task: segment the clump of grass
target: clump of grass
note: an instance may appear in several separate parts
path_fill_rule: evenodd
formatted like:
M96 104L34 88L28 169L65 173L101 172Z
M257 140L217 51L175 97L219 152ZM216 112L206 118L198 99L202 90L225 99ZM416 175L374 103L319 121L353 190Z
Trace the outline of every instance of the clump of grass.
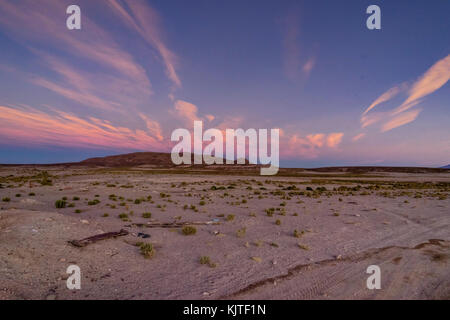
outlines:
M18 197L21 197L21 194L17 194L14 196Z
M201 256L199 260L200 264L204 265L208 265L209 267L214 268L216 267L216 264L212 262L209 256Z
M200 207L201 206L203 206L207 203L203 200L199 202Z
M31 192L27 195L30 196L35 196L35 193L33 192Z
M101 216L104 217L109 217L109 214L107 213L105 213Z
M242 229L238 229L236 233L237 237L241 238L245 236L246 234L246 229L244 226Z
M47 186L51 186L52 184L52 180L49 179L49 175L47 171L42 171L40 175L41 177L40 184L44 186L44 185Z
M74 201L78 201L81 199L77 196L75 196L71 199Z
M300 238L304 233L304 231L300 231L300 233L296 228L293 233L293 236L297 238Z
M81 211L83 210L77 209L76 208L75 213L79 214L83 212Z
M139 204L143 201L140 199L135 199L134 202L134 204Z
M125 222L125 221L129 221L129 217L128 214L124 213L120 214L119 214L118 218L119 217L121 220Z
M341 215L337 212L333 212L335 213L333 215L337 217L337 216Z
M4 202L10 202L10 198L9 197L5 197L1 200Z
M197 231L197 229L195 227L191 226L184 226L181 231L182 231L183 234L187 236L190 235L195 235Z
M281 225L281 220L277 219L275 222L276 225Z
M148 219L152 217L152 214L150 212L146 212L142 214L143 219L144 218L147 218Z
M88 201L88 205L91 206L96 205L100 203L100 200L96 199L90 201Z
M65 208L67 203L66 202L65 200L57 200L55 203L55 207L58 208Z
M265 211L267 215L267 216L272 217L274 213L275 209L276 208L269 208L265 210Z
M235 219L235 215L234 214L230 214L226 217L226 221L233 221Z
M75 206L75 204L74 203L70 203L66 206L70 208L76 207Z
M155 248L154 250L153 244L149 243L138 243L137 246L139 246L141 254L147 259L149 259L153 257L155 253Z

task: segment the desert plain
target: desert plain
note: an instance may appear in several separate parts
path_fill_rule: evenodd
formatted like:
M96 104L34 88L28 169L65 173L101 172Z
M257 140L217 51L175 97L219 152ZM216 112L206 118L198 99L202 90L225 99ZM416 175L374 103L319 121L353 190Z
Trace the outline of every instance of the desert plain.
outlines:
M265 177L257 174L216 170L164 170L143 166L120 168L69 166L0 166L0 299L450 299L450 174L448 170L415 172L376 171L364 172L291 170L275 176ZM119 230L126 230L127 234L77 247L68 242ZM81 269L81 290L67 289L67 268L75 264ZM381 289L369 290L366 285L369 265L378 265L381 271Z

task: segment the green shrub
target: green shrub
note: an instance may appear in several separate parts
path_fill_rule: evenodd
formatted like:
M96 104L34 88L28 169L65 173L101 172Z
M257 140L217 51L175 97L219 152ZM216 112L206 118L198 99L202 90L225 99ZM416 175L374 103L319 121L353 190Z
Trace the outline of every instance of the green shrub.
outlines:
M10 198L9 197L5 197L1 200L4 202L10 202Z
M147 219L152 217L152 214L149 212L145 212L147 213L143 213L142 216L143 218L147 218Z
M155 252L153 245L150 243L140 243L139 245L141 253L146 259L148 259L154 256Z
M66 201L64 200L57 200L55 203L55 207L58 208L65 208L66 206Z
M183 234L187 236L190 235L195 235L197 231L197 229L195 227L191 226L184 226L181 231L182 231Z
M226 221L233 221L235 219L235 215L234 214L230 214L226 217Z
M212 262L209 256L201 256L199 260L200 264L204 265L208 265L209 267L214 268L216 267L216 264Z
M40 175L41 176L41 180L40 181L41 185L46 185L51 186L52 184L52 180L49 179L49 175L47 171L42 171Z
M91 206L96 205L100 203L100 200L96 199L95 199L91 201L88 201L88 205Z

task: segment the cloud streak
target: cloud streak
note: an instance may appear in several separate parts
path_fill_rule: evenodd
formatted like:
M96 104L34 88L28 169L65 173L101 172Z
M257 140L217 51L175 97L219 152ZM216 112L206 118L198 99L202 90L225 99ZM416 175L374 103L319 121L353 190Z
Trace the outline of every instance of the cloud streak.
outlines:
M381 126L381 132L386 132L412 122L416 119L422 110L418 109L410 111L409 110L422 102L425 97L433 93L445 85L450 79L450 54L433 64L423 75L410 86L404 84L391 88L375 100L363 113L360 120L362 129L381 121L385 122ZM407 89L408 95L405 101L399 107L387 112L379 112L373 113L373 110L379 105L389 101Z
M6 106L0 106L0 135L6 142L17 143L71 147L94 148L141 150L166 150L167 146L161 142L162 138L161 133L158 131L159 125L156 121L146 118L148 130L134 129L114 125L109 121L91 117L84 119L69 113L54 110L53 114L43 112L33 108L14 108Z
M302 74L306 77L308 77L317 63L315 57L311 57L305 62L302 61L299 41L300 31L299 15L297 11L293 9L286 17L283 22L283 38L282 42L283 46L283 67L284 73L289 80L297 80Z
M176 71L176 64L177 58L175 54L170 50L162 39L161 23L160 18L156 11L141 0L134 0L125 2L116 0L108 0L108 4L115 14L119 16L125 24L139 34L147 43L156 48L164 63L167 77L171 80L175 87L178 88L182 85L179 77Z

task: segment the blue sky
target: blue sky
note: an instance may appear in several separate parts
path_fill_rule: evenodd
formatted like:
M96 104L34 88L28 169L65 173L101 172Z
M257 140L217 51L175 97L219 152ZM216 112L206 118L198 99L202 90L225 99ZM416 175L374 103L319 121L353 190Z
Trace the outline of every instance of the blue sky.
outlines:
M2 1L0 8L0 163L37 163L81 160L88 157L136 151L170 151L170 134L176 128L192 126L193 120L202 120L211 128L280 128L283 132L280 143L281 163L287 166L311 167L335 165L397 165L442 166L450 162L449 110L450 94L448 81L450 72L450 2L446 1L225 1L127 1L115 0L81 1ZM82 30L67 30L65 7L75 3L81 7ZM381 30L367 30L365 9L373 3L381 7Z

